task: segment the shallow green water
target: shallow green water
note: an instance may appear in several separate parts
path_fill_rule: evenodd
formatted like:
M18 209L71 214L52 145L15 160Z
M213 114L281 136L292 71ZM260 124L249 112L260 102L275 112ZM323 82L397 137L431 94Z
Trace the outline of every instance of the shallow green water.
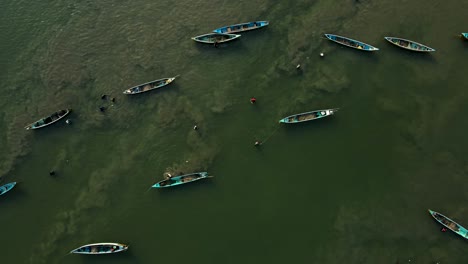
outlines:
M461 1L438 2L310 1L182 1L81 2L62 0L47 3L11 2L0 8L0 90L0 129L0 174L2 182L19 181L19 185L0 200L2 209L0 251L3 263L286 263L407 263L465 263L468 258L463 252L467 242L453 233L440 233L440 226L427 214L427 207L440 212L468 227L467 193L464 184L468 170L466 133L468 108L464 82L468 44L455 36L466 31L468 3ZM189 37L206 33L219 26L251 20L269 20L271 24L267 29L243 34L240 40L217 48L195 44ZM216 178L169 190L148 190L167 170L175 173L208 170ZM84 244L102 241L130 243L130 250L122 254L94 257L67 255L69 251ZM333 118L292 126L277 124L280 118L294 113L333 107L342 108ZM37 131L24 131L24 126L40 117L66 107L73 108L71 127L62 123ZM128 87L151 80L179 74L179 78L167 88L138 96L124 96L120 93ZM381 49L371 54L345 48L325 40L322 33L334 33L359 39ZM412 39L437 49L434 54L414 54L393 46L382 38L391 35ZM99 99L104 93L116 98L116 104ZM258 149L253 146L255 139L265 143ZM248 103L251 95L259 99L255 105ZM52 168L58 172L55 178L47 174ZM99 112L98 106L107 106L105 114ZM325 51L324 60L317 55ZM302 71L294 69L300 62Z

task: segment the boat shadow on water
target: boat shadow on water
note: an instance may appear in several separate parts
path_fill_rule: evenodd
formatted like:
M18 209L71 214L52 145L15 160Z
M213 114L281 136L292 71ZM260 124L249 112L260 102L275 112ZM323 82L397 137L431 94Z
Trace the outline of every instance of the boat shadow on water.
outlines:
M80 258L84 260L94 259L98 259L102 261L109 261L108 263L120 262L131 263L143 263L139 261L138 261L137 257L133 254L132 249L132 245L129 243L124 243L130 246L129 247L127 251L110 254L98 254L94 255L78 254L70 254L67 256L72 257L76 257Z
M0 196L0 203L3 207L8 206L10 205L15 206L23 200L27 201L31 199L30 195L21 188L21 181L19 181L17 185L7 193L4 193L6 194Z
M242 36L241 38L225 43L218 44L216 47L212 44L205 44L195 43L196 49L201 52L222 52L223 54L227 53L228 54L233 53L238 54L236 53L242 52L246 50L246 48L242 42Z
M396 47L393 48L395 49L393 52L392 57L394 57L398 56L403 57L406 59L414 61L427 62L436 64L438 62L437 61L431 53L433 52L418 52L400 48ZM389 49L391 48L393 47L389 47Z
M284 132L288 134L300 133L304 133L305 129L310 129L306 131L309 133L311 129L312 130L319 130L330 131L336 128L336 116L331 116L318 120L314 120L305 122L290 124L279 124L283 126L285 126L281 129L287 132ZM339 112L336 114L339 115Z
M345 51L350 53L353 56L357 56L360 58L364 58L364 59L374 63L378 63L380 58L379 57L379 53L380 51L371 52L359 50L339 45L341 46L333 47L337 45L334 43L330 43L328 47L326 47L325 58L332 56L344 56L342 55L338 55Z
M124 94L125 100L129 100L143 104L147 103L147 101L154 101L155 97L154 96L158 97L158 95L161 96L162 94L169 93L176 93L176 94L180 93L180 85L178 81L180 82L180 80L175 80L174 82L164 87L137 94L125 95Z

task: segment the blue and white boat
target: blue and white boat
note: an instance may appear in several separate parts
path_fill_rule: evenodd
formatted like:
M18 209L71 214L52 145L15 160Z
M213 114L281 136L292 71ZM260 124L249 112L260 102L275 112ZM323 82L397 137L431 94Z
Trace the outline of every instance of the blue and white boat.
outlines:
M465 37L463 38L468 39L468 33L461 33L462 37Z
M468 239L468 230L449 218L437 212L428 209L429 212L434 219L447 228L451 230L466 239Z
M334 109L316 110L297 114L286 117L278 121L281 123L299 123L314 120L323 118L332 115L340 109L336 108Z
M213 32L218 33L224 34L229 33L227 34L239 33L265 27L269 25L269 21L256 21L252 22L249 22L232 25L227 26L215 29Z
M346 46L360 50L369 51L376 51L380 49L365 43L356 40L341 36L332 34L325 34L325 35L328 39L332 41L340 44Z
M213 177L214 176L209 176L207 172L199 172L195 173L187 174L185 175L173 176L159 182L151 186L154 188L162 188L175 186L180 185L191 182L197 181L202 179L209 178Z
M12 189L16 184L16 182L10 182L12 183L8 183L2 186L0 186L0 195L2 195L6 193Z

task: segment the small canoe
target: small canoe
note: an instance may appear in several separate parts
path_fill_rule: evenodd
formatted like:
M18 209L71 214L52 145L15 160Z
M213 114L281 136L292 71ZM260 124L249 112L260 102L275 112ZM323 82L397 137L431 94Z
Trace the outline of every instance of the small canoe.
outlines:
M437 212L428 209L429 212L435 220L436 220L441 224L466 239L468 239L468 230L461 226L457 223L449 218Z
M462 37L465 37L463 38L468 39L468 33L461 33Z
M52 114L26 126L25 129L29 130L30 129L37 129L45 127L54 123L58 121L68 115L71 111L71 109L65 109L56 112Z
M137 94L150 91L156 89L161 88L173 82L178 76L173 77L160 79L141 84L128 89L123 92L125 94Z
M85 245L71 251L70 253L79 254L97 255L102 254L107 254L116 253L120 252L125 251L128 249L128 245L123 244L119 243L94 243L96 244L91 244Z
M8 183L2 186L0 186L0 195L2 195L6 193L12 189L16 184L16 182L10 182L12 183Z
M161 181L151 186L154 188L162 188L175 186L191 182L197 181L202 179L209 178L213 177L214 176L209 176L207 172L196 172L198 173L193 173L184 175L174 176L167 179Z
M219 44L228 42L236 39L240 37L242 35L233 34L229 34L211 33L210 33L198 36L192 38L193 40L201 43L212 44L218 43Z
M342 45L361 50L368 51L376 51L380 49L370 45L356 40L341 36L330 34L325 34L325 35L329 40L333 41Z
M297 123L309 121L318 119L333 115L333 114L339 110L339 107L334 109L318 110L302 113L297 114L286 117L278 121L281 123Z
M393 37L385 37L386 40L391 43L401 48L402 48L413 51L422 52L433 52L436 50L420 43L413 41L405 39Z
M239 33L265 27L269 25L269 21L255 21L253 22L249 22L232 25L219 28L213 30L213 32L217 33L226 34L224 33L230 34L235 33Z

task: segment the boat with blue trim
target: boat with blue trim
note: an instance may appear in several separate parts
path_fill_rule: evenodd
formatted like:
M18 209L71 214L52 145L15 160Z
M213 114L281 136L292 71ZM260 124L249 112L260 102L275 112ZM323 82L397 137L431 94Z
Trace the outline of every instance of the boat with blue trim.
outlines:
M468 40L468 33L461 33L461 36L466 39Z
M375 51L379 50L379 49L373 46L360 41L337 35L331 34L325 34L326 38L327 38L332 41L342 45L346 46L360 50L369 51Z
M12 189L16 184L16 182L10 182L12 183L8 183L2 186L0 186L0 195L2 195L6 193Z
M161 181L153 185L152 184L152 188L162 188L171 187L184 184L191 182L197 181L202 179L209 178L213 177L214 176L209 176L207 172L195 172L197 173L193 173L184 175L172 176L169 174L167 179Z
M216 29L212 31L216 33L223 33L221 34L229 33L227 34L238 33L248 31L265 27L269 25L269 21L256 21L252 22L249 22L232 25L227 26Z
M323 118L332 115L340 109L338 108L333 108L335 109L316 110L297 114L286 117L278 121L281 123L299 123L314 120Z
M428 209L429 212L434 219L447 228L451 230L466 239L468 239L468 230L449 218L437 212Z

